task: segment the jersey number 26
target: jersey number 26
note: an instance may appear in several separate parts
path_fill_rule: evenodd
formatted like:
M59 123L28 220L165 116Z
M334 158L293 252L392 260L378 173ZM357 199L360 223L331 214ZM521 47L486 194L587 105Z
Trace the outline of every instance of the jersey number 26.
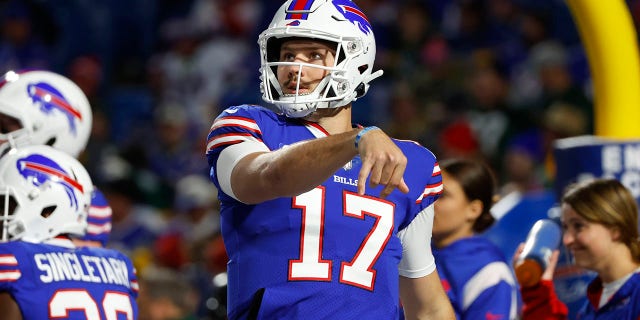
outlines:
M91 320L96 319L101 319L98 304L95 299L91 296L87 290L81 289L69 289L65 290L59 290L54 293L49 303L49 318L61 319L68 318L68 311L83 311L87 319ZM118 319L118 315L126 315L126 319L130 320L134 320L133 310L130 299L128 295L120 292L109 291L104 294L101 304L106 320L114 320Z

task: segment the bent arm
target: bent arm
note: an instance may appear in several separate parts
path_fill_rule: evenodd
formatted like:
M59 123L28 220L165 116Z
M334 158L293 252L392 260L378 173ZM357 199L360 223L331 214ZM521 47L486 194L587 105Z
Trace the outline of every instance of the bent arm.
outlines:
M267 152L256 152L245 155L229 169L229 163L233 160L225 160L225 157L234 158L232 146L222 152L217 167L218 171L230 170L230 185L232 193L239 201L249 204L253 204L280 197L297 195L306 192L322 183L341 167L350 161L358 153L353 144L355 137L359 130L352 130L347 132L322 138L297 143L275 151Z

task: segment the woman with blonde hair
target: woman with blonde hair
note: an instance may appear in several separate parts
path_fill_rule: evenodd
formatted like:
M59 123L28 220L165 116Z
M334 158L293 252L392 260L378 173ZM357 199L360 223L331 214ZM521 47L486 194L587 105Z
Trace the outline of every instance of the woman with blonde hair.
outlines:
M563 195L561 203L562 214L563 242L572 255L577 266L594 271L597 275L587 288L586 293L588 300L578 314L577 319L640 319L640 241L638 229L638 205L631 192L615 179L596 179L571 185ZM550 264L545 273L552 274L556 264ZM548 306L554 299L546 299L549 304L537 306L542 309ZM527 304L529 295L523 295ZM546 298L538 296L538 300ZM524 319L528 318L525 312Z
M604 180L595 180L571 186L562 198L562 209L563 243L571 252L577 266L595 271L598 275L590 284L587 290L588 302L579 314L581 320L604 317L620 319L637 319L640 315L640 241L638 237L638 208L635 198L618 180L606 179Z

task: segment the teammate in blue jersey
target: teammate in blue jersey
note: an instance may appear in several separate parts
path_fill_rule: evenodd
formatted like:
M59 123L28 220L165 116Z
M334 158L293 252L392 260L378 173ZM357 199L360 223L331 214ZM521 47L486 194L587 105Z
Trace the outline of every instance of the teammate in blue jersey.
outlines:
M77 158L84 149L88 141L92 124L92 113L88 100L80 88L68 78L50 71L40 70L19 72L9 71L0 80L0 155L5 155L11 148L32 145L48 145L65 152ZM85 236L73 238L77 245L104 246L110 233L111 225L110 208L104 199L99 190L95 189L89 219L89 229ZM0 294L0 306L5 306L6 295Z
M112 210L102 192L94 187L91 199L91 204L88 212L87 223L87 230L85 235L80 237L75 237L72 239L77 246L83 246L106 247L112 228Z
M289 0L280 7L269 26L259 37L261 56L261 89L264 100L273 105L273 110L253 105L231 106L215 119L208 137L207 156L211 170L211 178L218 188L221 202L221 228L228 256L228 314L230 319L393 319L399 318L401 300L408 319L426 318L453 319L453 312L440 283L430 249L433 204L442 191L440 171L435 157L430 151L414 142L393 140L378 128L353 126L351 120L352 102L365 94L369 88L369 82L383 73L373 71L376 47L371 27L366 17L353 2L344 0Z
M0 154L4 154L12 147L19 147L31 145L48 145L65 152L77 158L85 148L89 139L92 123L92 112L87 98L80 88L68 78L53 72L42 70L33 70L22 72L8 71L0 81ZM99 190L94 188L91 205L89 212L87 233L82 238L73 238L77 245L100 246L105 246L108 240L111 229L111 210L104 196Z
M49 319L54 318L77 319L137 319L136 299L138 288L135 270L130 260L118 251L103 248L75 247L69 236L85 234L87 225L86 217L93 189L91 179L82 165L72 157L49 146L30 146L11 150L0 159L0 202L2 206L0 220L0 292L8 293L19 308L22 319Z
M517 319L520 307L519 289L510 265L498 247L488 240L477 235L492 225L494 220L490 212L496 187L492 172L482 163L466 159L448 159L440 162L444 186L443 196L435 203L435 214L433 228L433 251L439 275L458 319L487 319Z

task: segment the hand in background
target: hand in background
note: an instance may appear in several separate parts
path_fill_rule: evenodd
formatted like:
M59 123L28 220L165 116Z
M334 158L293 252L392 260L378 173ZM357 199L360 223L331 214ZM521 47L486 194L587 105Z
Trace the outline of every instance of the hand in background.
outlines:
M549 262L547 268L543 272L541 279L544 280L552 280L559 257L560 253L558 249L554 250L549 258ZM513 256L512 264L515 268L522 252L526 243L522 242L517 248Z
M542 280L552 280L559 257L560 251L556 249L552 253L549 259L548 267L545 269L541 277Z

